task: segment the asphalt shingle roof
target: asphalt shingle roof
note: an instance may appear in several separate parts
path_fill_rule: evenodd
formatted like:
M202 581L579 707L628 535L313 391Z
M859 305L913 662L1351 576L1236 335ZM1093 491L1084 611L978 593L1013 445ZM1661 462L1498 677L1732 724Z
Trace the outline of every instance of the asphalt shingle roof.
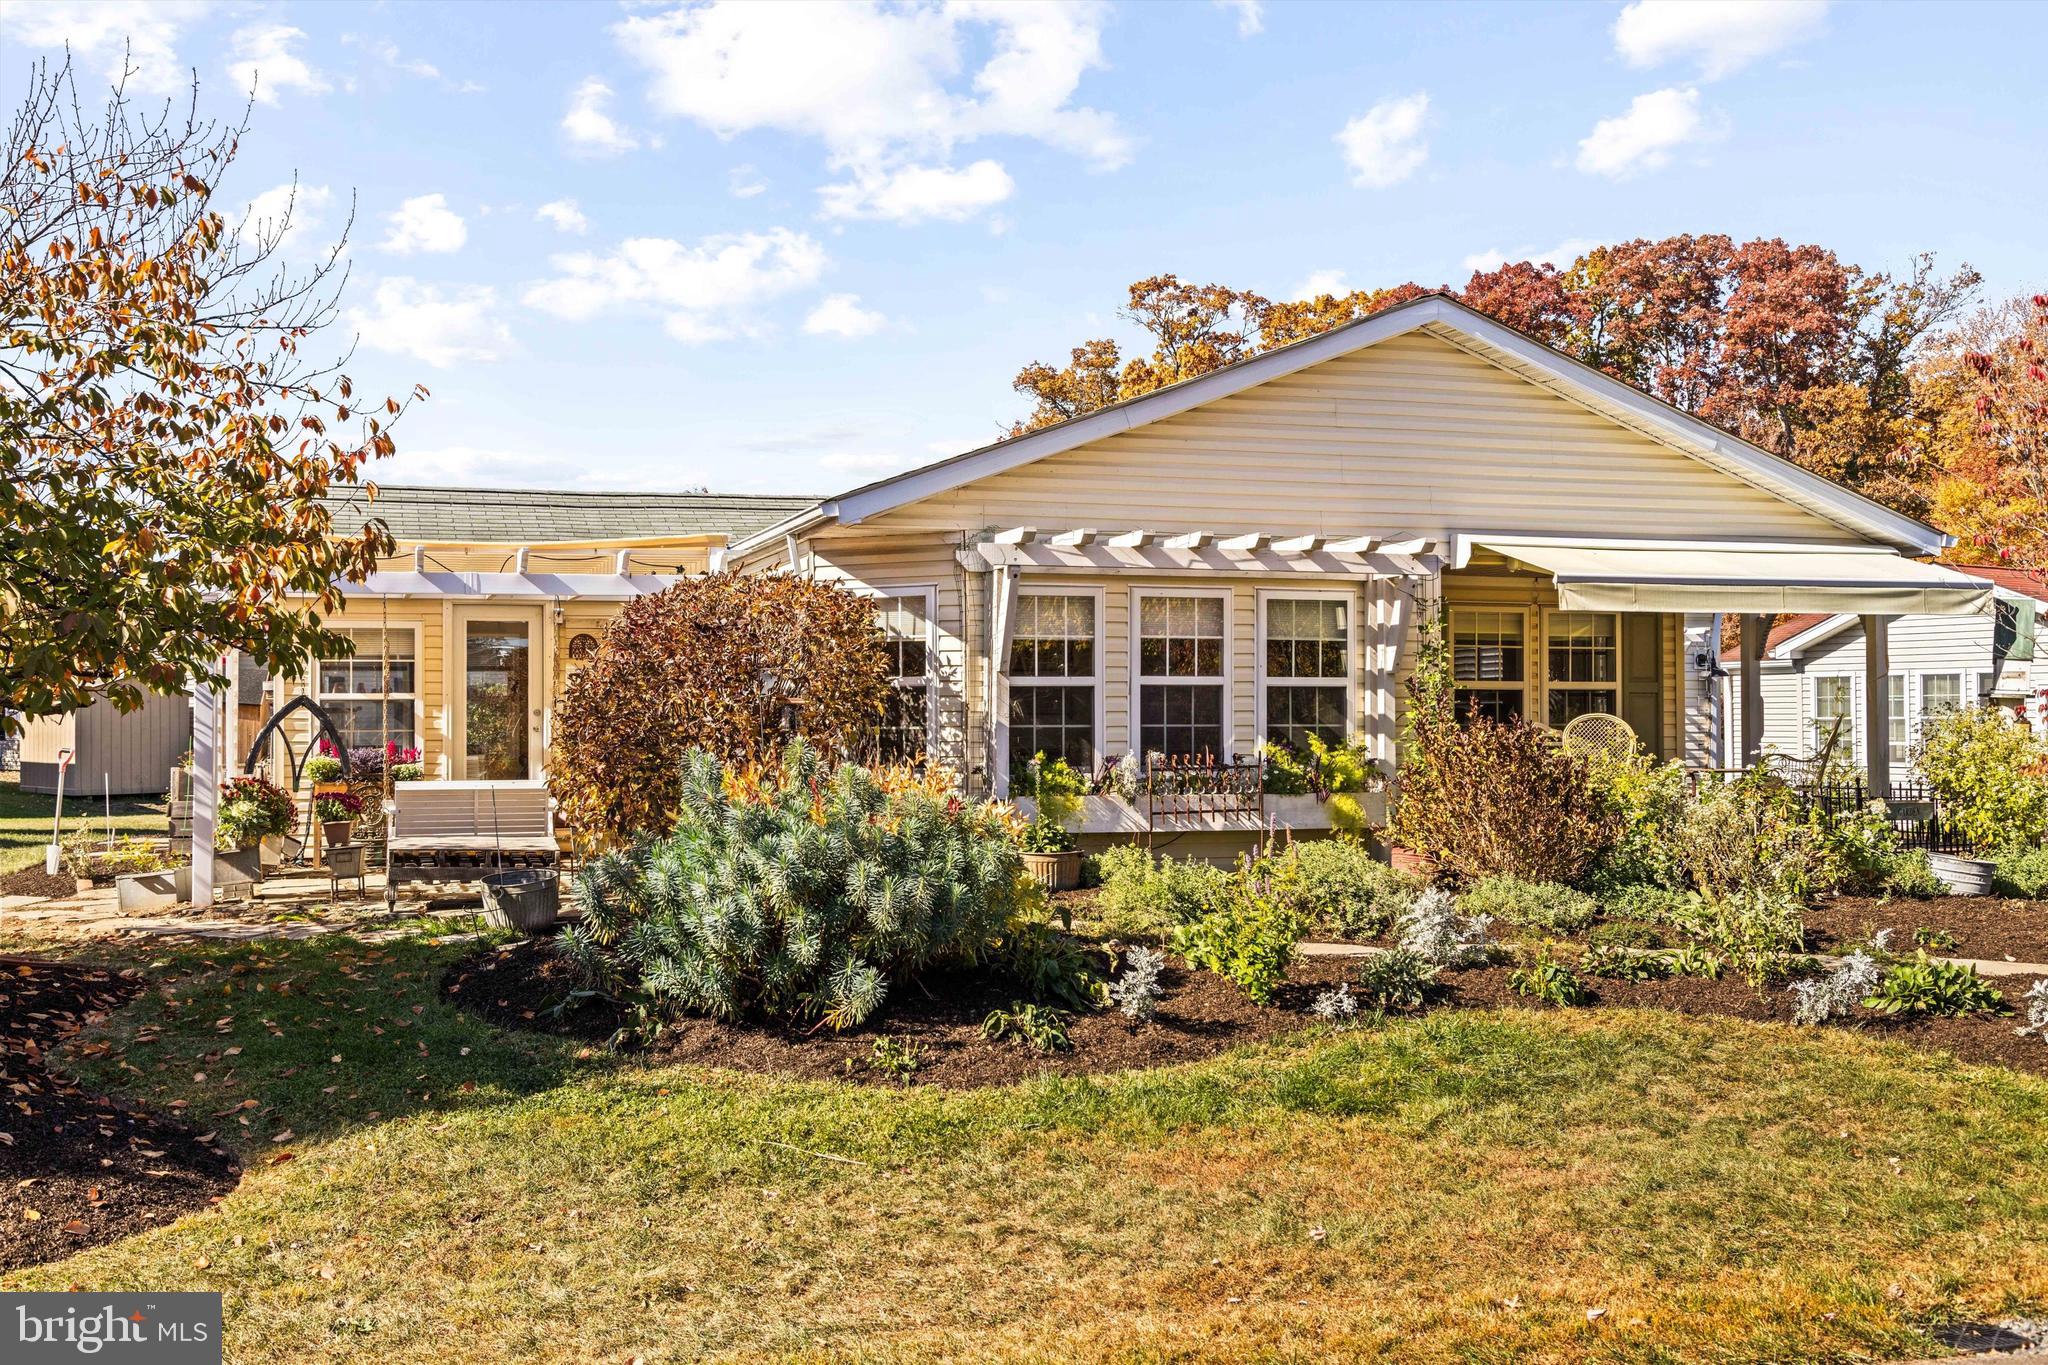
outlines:
M716 533L737 539L816 503L815 497L684 493L490 489L381 485L374 505L356 489L326 499L339 530L358 530L369 516L381 518L400 541L540 542Z

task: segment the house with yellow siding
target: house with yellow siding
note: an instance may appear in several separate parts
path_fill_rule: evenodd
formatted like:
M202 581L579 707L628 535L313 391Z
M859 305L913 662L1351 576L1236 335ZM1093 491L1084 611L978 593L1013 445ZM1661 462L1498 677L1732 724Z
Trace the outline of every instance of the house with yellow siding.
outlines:
M303 677L261 681L265 708L308 695L333 719L348 746L417 748L429 779L520 780L542 777L554 701L605 625L630 599L715 568L729 541L811 504L809 499L766 496L440 488L383 486L373 500L359 488L336 494L329 504L339 530L354 531L371 517L383 521L398 547L364 581L344 584L345 608L322 622L354 643L354 653L308 661ZM297 753L305 753L313 738L310 718L285 721Z
M1651 753L1680 758L1710 655L1686 649L1686 621L1798 611L1850 612L1865 620L1868 647L1881 653L1891 616L1984 612L1988 585L1925 562L1949 544L1943 535L1565 357L1447 297L1432 296L1130 401L804 505L732 540L724 561L738 571L813 574L873 595L898 650L901 736L993 794L1037 751L1095 770L1124 754L1190 759L1254 755L1263 741L1356 740L1385 771L1395 768L1404 691L1425 614L1445 611L1459 699L1467 711L1561 727L1590 712L1618 716ZM1742 753L1754 760L1762 734L1747 728ZM1111 812L1090 829L1128 831Z

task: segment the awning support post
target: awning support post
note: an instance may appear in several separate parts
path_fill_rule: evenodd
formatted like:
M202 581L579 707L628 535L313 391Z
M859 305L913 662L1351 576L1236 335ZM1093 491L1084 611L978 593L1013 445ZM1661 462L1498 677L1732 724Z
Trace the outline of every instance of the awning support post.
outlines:
M1878 615L1863 615L1860 620L1865 642L1865 753L1869 798L1888 802L1891 788L1890 755L1888 628L1891 617Z
M1762 757L1764 725L1761 667L1768 617L1746 613L1741 619L1740 662L1740 684L1741 766L1746 769L1755 767Z

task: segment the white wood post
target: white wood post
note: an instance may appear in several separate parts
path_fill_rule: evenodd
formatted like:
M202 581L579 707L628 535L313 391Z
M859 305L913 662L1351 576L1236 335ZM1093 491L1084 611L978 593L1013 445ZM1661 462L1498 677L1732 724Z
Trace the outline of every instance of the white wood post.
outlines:
M1754 766L1762 759L1764 722L1761 676L1761 666L1768 619L1762 615L1746 614L1741 619L1740 664L1741 705L1740 709L1741 739L1741 766L1746 769Z
M1889 800L1890 789L1888 627L1891 617L1864 614L1860 619L1865 641L1865 754L1869 798L1875 800Z
M1014 566L1000 565L991 570L991 613L989 675L990 732L992 739L992 752L990 756L991 798L1002 799L1007 795L1009 784L1009 681L1007 673L1007 660L1016 625L1019 576Z
M193 762L192 781L191 900L195 906L210 907L215 903L214 870L219 780L219 757L224 739L220 732L220 693L203 680L194 683L191 690Z

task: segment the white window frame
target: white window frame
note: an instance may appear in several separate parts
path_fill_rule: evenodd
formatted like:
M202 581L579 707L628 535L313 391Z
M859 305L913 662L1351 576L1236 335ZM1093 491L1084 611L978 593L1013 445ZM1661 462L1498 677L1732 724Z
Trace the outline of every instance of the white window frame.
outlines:
M1887 745L1889 751L1891 726L1897 724L1903 728L1904 754L1890 754L1889 761L1896 775L1911 765L1913 753L1918 743L1918 723L1912 706L1913 688L1913 674L1895 672L1886 674L1884 679L1888 697L1891 681L1896 678L1900 682L1899 714L1895 716L1887 710Z
M1539 711L1542 695L1536 681L1548 667L1540 656L1536 661L1538 668L1531 670L1530 653L1542 654L1540 627L1532 623L1533 608L1508 604L1465 603L1451 605L1449 609L1447 648L1450 654L1453 700L1463 691L1507 691L1518 687L1523 697L1522 718L1526 723L1540 724L1544 713ZM1458 617L1476 613L1519 616L1522 621L1522 640L1524 676L1519 682L1460 681L1455 678L1455 657Z
M1130 694L1130 746L1143 762L1146 757L1143 744L1142 697L1145 685L1221 685L1219 761L1228 761L1233 754L1233 629L1234 591L1229 588L1167 587L1133 587L1129 604ZM1220 674L1215 676L1152 675L1141 672L1142 628L1142 605L1146 600L1154 599L1211 598L1223 604Z
M326 627L336 633L379 632L390 635L407 634L412 640L413 688L411 692L391 692L388 700L412 700L413 730L411 735L398 740L400 748L419 750L424 758L424 747L421 737L423 718L423 695L422 626L416 622L399 622L386 627L371 623L345 622L328 622ZM320 665L328 659L316 650L311 657L312 697L323 706L328 700L379 701L388 699L383 691L369 693L329 692L324 688ZM359 660L370 656L359 652L348 659ZM314 740L322 738L314 721Z
M1254 672L1256 733L1260 747L1269 741L1268 686L1339 688L1343 689L1345 734L1348 741L1357 735L1360 717L1359 676L1359 595L1353 590L1270 588L1257 589L1254 646ZM1337 602L1347 605L1344 675L1337 679L1309 678L1270 678L1267 671L1267 635L1268 605L1273 600Z
M1550 702L1553 692L1608 692L1614 701L1609 714L1619 718L1622 714L1624 663L1624 644L1619 612L1565 610L1561 608L1544 608L1541 613L1541 638L1536 651L1539 655L1537 674L1540 685L1540 714L1529 717L1533 723L1549 728ZM1549 677L1549 652L1554 619L1565 615L1606 617L1613 623L1614 677L1610 683L1557 681Z
M1842 679L1850 684L1850 699L1848 763L1859 766L1864 762L1864 731L1865 680L1861 674L1848 672L1807 673L1804 679L1802 690L1804 704L1801 731L1801 742L1809 754L1817 757L1819 750L1817 684L1822 679Z
M878 626L882 602L917 598L922 602L926 627L926 669L922 679L914 679L909 675L892 675L889 682L892 689L921 685L926 697L926 741L925 758L929 761L937 741L937 708L938 626L936 616L937 587L932 584L907 585L862 585L861 592L876 601Z
M1106 591L1099 585L1060 586L1054 582L1018 587L1018 597L1086 597L1092 599L1094 608L1093 659L1093 673L1087 676L1073 675L1054 677L1012 674L1008 669L1008 650L995 664L1007 686L1092 686L1094 698L1091 741L1098 767L1104 760L1105 708L1104 653L1106 645L1105 607ZM1009 697L1006 691L1003 697L1006 759Z

